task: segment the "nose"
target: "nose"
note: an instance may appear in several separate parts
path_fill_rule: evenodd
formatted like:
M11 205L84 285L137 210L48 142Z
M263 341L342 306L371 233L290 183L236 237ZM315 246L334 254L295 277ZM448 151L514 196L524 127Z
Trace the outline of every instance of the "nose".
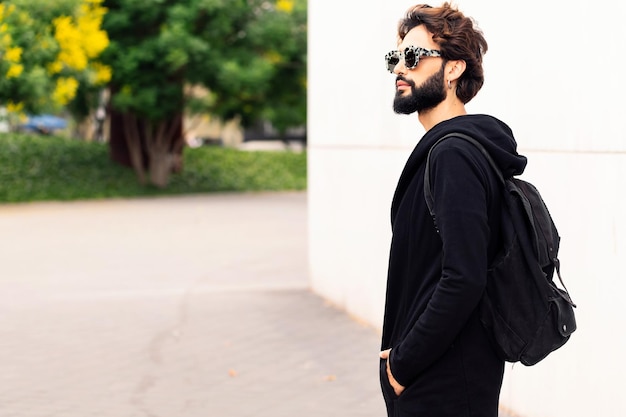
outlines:
M405 75L406 73L406 66L403 58L400 58L398 62L394 68L393 73L397 75Z

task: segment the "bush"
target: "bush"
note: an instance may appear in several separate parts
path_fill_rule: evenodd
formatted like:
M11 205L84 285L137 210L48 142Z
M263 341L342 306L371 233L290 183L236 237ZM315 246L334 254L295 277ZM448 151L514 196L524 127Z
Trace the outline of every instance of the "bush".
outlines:
M253 152L217 147L187 148L184 152L183 172L171 176L170 185L165 189L139 185L132 169L117 165L109 159L108 144L71 140L58 137L15 134L0 134L0 202L17 202L55 200L99 199L106 198L205 193L221 191L304 190L306 186L306 153L257 151Z

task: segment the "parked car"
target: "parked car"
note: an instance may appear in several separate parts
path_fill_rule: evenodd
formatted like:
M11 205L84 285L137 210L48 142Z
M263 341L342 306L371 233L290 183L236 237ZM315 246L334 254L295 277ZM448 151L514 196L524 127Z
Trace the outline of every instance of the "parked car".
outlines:
M67 126L67 122L64 118L48 114L42 114L44 115L29 116L27 122L19 126L23 130L47 135L53 133L58 130L64 130Z

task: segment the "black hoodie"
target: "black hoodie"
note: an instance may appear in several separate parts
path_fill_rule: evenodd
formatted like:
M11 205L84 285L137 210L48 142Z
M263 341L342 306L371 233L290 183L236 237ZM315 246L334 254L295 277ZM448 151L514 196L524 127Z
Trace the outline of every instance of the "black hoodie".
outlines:
M423 184L426 157L433 144L448 133L459 132L472 136L485 147L506 177L521 174L526 166L526 158L517 154L515 140L509 127L498 119L485 115L464 115L440 123L428 131L413 150L400 177L393 200L391 212L392 232L382 344L382 350L392 348L390 364L393 375L407 389L398 399L389 391L382 360L381 374L386 400L409 403L412 410L427 413L437 410L437 416L490 416L497 412L497 403L502 380L503 362L497 359L479 322L476 309L485 287L488 263L500 249L500 184L487 161L473 145L461 139L448 139L436 147L431 157L431 181L439 234L435 228L424 199ZM467 409L475 410L467 415Z

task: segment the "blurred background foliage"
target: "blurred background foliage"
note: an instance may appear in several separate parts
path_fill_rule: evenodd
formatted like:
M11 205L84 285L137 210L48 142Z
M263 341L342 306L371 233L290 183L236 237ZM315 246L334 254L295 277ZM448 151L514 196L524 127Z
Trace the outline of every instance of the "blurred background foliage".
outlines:
M183 116L189 114L208 114L223 121L236 120L245 128L261 121L270 123L280 140L289 128L306 126L307 0L3 0L0 4L0 105L9 111L15 126L27 115L49 113L70 117L76 125L93 118L97 108L105 106L110 124L109 155L115 161L134 168L140 183L148 182L160 188L169 184L169 175L181 171L185 145ZM107 92L108 102L103 104L103 92Z
M112 82L120 89L112 101L120 111L131 111L152 120L163 120L179 112L183 106L195 112L209 112L226 120L239 116L246 127L263 117L280 130L304 124L306 115L306 1L228 0L106 0L105 4L108 10L103 26L111 40L111 46L103 53L103 61L114 69ZM209 93L200 97L181 94L185 85L205 87ZM299 111L291 111L295 106Z

